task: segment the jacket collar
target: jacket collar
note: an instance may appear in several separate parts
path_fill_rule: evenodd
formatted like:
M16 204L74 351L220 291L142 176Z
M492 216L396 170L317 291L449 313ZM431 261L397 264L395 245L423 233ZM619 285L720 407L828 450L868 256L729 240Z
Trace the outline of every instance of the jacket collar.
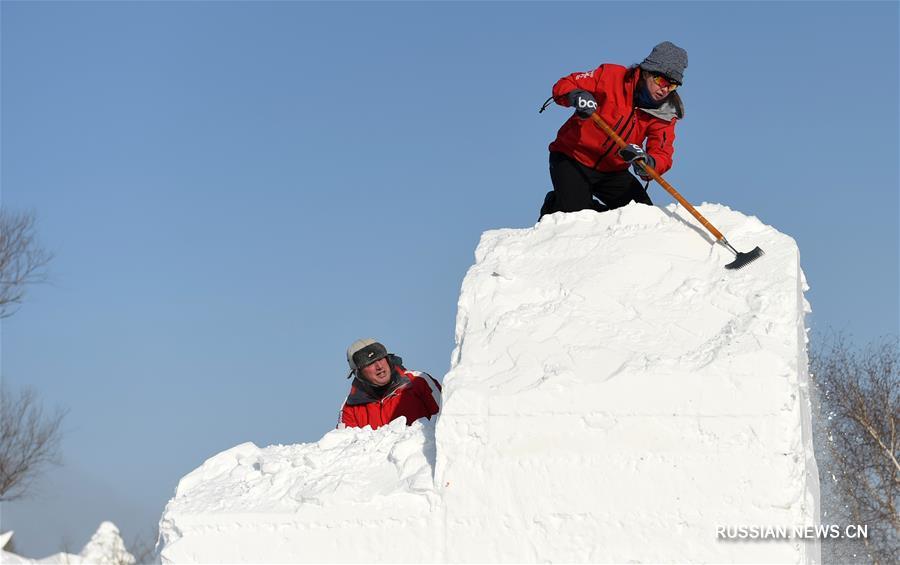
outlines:
M678 92L672 92L664 101L660 107L656 108L638 108L639 110L658 118L669 122L676 118L681 120L684 115L684 107Z
M388 357L391 365L391 379L385 387L375 387L371 384L358 376L354 376L349 394L346 403L348 405L358 405L378 402L388 397L398 390L409 384L410 380L404 373L405 371L401 365L395 362L400 358L392 355Z

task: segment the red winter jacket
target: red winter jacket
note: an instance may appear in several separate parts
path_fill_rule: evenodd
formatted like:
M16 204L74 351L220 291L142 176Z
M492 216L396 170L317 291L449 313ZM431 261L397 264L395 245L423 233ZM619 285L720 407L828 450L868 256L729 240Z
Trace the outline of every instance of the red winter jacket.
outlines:
M416 371L408 371L400 365L398 357L388 356L392 369L392 377L384 396L379 399L372 386L357 377L353 382L350 392L341 410L338 428L349 427L363 427L368 425L375 429L392 421L401 416L405 416L408 425L423 417L429 418L439 412L441 404L441 385L428 374Z
M640 79L641 71L638 67L631 70L619 65L605 64L590 72L574 73L559 80L553 87L553 99L562 106L570 106L567 94L576 89L585 90L593 95L597 103L599 116L627 142L643 146L646 139L646 152L656 160L655 170L661 175L671 168L674 150L675 124L684 114L683 105L677 92L672 92L659 109L636 108L634 104L634 90ZM590 119L583 119L574 114L561 127L555 140L549 146L550 151L563 153L587 166L603 172L617 171L627 169L628 165L618 154L618 146Z

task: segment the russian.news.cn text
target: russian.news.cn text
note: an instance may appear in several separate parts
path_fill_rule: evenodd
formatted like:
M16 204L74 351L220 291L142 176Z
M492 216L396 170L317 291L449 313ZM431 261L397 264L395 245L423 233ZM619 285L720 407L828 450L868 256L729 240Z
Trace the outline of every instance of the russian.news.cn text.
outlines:
M789 527L785 526L748 525L726 526L716 526L716 538L722 540L805 540L846 539L868 539L868 525L851 524L846 526L834 525L796 526Z

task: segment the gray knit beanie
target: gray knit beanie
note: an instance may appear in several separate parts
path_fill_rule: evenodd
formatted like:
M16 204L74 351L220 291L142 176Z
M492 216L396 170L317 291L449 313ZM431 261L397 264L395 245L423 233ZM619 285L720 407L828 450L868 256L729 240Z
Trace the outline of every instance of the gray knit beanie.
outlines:
M666 41L655 46L652 51L640 64L640 68L646 71L658 73L663 75L679 83L683 83L683 73L688 64L687 52L683 49L670 42Z

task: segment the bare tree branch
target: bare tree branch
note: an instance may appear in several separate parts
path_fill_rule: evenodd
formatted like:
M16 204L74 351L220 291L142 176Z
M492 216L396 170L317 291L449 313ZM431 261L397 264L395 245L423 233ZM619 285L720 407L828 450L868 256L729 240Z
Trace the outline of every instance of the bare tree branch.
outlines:
M0 501L11 501L22 497L27 494L33 482L47 466L59 463L59 444L62 434L61 425L65 414L65 410L57 409L53 414L45 415L43 408L36 395L31 389L23 389L17 394L12 394L6 385L2 384L0 388Z
M887 339L861 350L852 349L844 336L838 335L813 350L810 356L811 373L817 389L821 415L824 425L831 474L835 477L838 495L847 518L869 526L869 537L861 540L867 557L874 563L900 563L900 518L895 501L900 494L900 468L897 437L897 422L900 417L900 342L895 338ZM854 554L836 556L840 558L860 557Z
M43 282L47 279L45 268L53 256L38 244L35 234L35 216L31 213L15 213L0 208L0 319L10 316L24 299L26 287L31 284Z
M140 565L159 562L159 559L155 547L155 537L148 535L144 535L138 534L133 537L131 543L128 544L127 551L134 557L136 565Z

